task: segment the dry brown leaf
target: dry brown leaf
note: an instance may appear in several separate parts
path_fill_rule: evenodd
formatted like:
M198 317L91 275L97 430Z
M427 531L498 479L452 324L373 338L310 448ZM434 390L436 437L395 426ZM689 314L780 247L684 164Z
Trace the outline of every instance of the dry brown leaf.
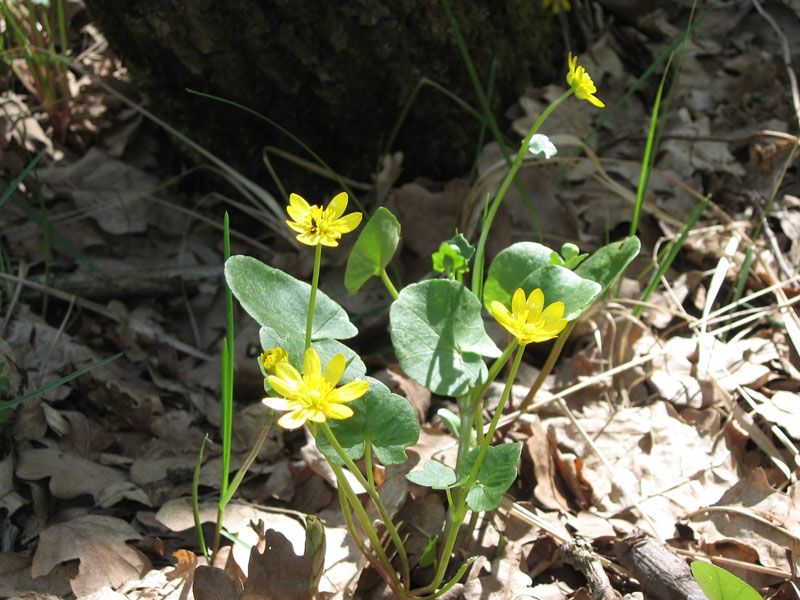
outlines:
M724 441L707 432L699 433L696 428L681 421L667 403L657 402L650 406L631 408L619 408L613 412L599 403L585 407L577 419L614 469L612 474L589 447L583 438L564 417L545 420L552 429L562 453L568 451L584 460L579 474L593 489L593 503L603 510L614 512L630 508L630 499L638 501L664 539L673 537L675 521L687 513L707 505L722 494L737 479L732 467L731 452Z
M431 392L427 389L408 377L402 370L399 365L390 365L387 369L388 374L394 384L389 386L392 391L406 398L412 406L419 423L425 423L431 400Z
M796 532L800 531L800 515L796 511L800 489L793 485L788 494L774 489L769 483L764 470L758 467L731 487L709 509L695 512L689 523L695 531L701 543L708 551L728 555L740 556L748 561L789 572L790 567L786 551L791 548L800 549L800 539ZM733 541L739 545L739 550L734 552Z
M38 173L42 181L58 194L71 196L77 207L90 214L100 227L108 233L116 235L145 231L152 216L150 195L159 187L158 179L126 163L107 157L102 151L93 147L79 160L69 165L42 169Z
M26 500L19 494L15 491L13 483L13 455L9 452L0 462L0 508L6 509L8 517L13 515L18 509L27 504Z
M255 546L251 550L248 568L248 578L241 600L258 600L262 598L280 598L284 600L302 600L311 598L310 587L312 576L312 557L296 554L290 541L280 532L270 529L264 535L265 548L261 554Z
M59 565L52 570L49 574L37 577L31 577L31 557L11 552L1 552L0 557L0 597L4 598L18 596L34 592L38 594L48 594L61 598L71 594L70 581L78 572L78 565L74 563Z
M537 500L545 509L569 512L568 502L559 489L558 474L547 433L541 423L540 419L536 418L530 422L532 433L524 445L524 451L533 464L535 484L534 495Z
M508 558L501 558L491 562L491 573L469 580L464 586L463 595L464 600L511 600L522 597L530 596L532 592L532 579L520 570L519 560L512 560Z
M140 535L127 523L115 517L87 514L66 522L49 527L40 534L39 543L31 567L31 576L36 577L47 575L60 563L76 559L80 561L79 573L71 582L72 591L78 598L90 594L106 586L115 588L132 579L137 579L151 568L147 557L125 543L127 540L140 539Z
M111 467L104 466L78 456L74 456L55 449L46 448L24 450L20 454L16 468L16 475L22 479L35 480L50 477L50 491L56 498L69 499L85 494L91 495L97 504L110 505L117 501L127 498L149 505L149 500L144 492L128 481L122 472Z

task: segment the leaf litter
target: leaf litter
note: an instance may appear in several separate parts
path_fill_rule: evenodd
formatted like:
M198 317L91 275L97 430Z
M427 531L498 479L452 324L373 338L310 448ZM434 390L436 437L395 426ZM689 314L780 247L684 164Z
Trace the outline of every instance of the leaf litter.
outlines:
M757 13L732 3L713 13L690 39L651 181L640 235L648 251L675 234L700 197L712 193L715 215L689 236L681 254L638 321L630 311L642 282L626 279L623 293L587 318L529 414L518 415L502 441L525 442L517 481L497 512L478 522L468 552L482 555L446 598L573 598L597 592L578 567L570 567L560 544L584 537L619 591L633 588L623 555L608 550L608 540L638 535L663 541L683 557L711 558L771 595L796 573L800 528L798 370L797 284L785 267L797 264L800 242L797 194L778 195L766 224L774 243L757 246L741 235L756 220L793 143L793 109L775 38ZM25 163L18 151L48 148L50 166L40 172L53 222L88 259L70 271L139 263L146 269L159 265L206 268L188 289L185 280L166 294L103 297L104 305L76 297L61 325L39 317L42 291L24 287L3 321L2 359L14 398L119 348L125 357L19 408L2 442L8 451L0 462L3 545L0 549L0 595L115 598L302 597L313 571L304 552L303 515L315 512L324 522L327 540L319 598L379 597L380 586L342 524L331 476L314 445L277 432L264 447L226 517L226 528L254 548L234 544L224 564L205 567L196 550L188 498L195 455L204 434L218 427L218 343L224 329L219 293L220 236L190 229L192 216L165 207L161 199L177 194L153 175L145 145L132 144L141 121L95 88L81 115L84 131L97 131L96 143L80 158L63 159L23 97L4 92L26 130L3 128L3 172L18 173ZM579 140L598 119L583 103L548 120L548 134L560 148L579 148L582 154L526 162L519 174L548 235L592 246L629 220L651 107L646 94L634 95L588 143ZM503 173L497 146L489 143L481 154L477 181L387 183L385 194L400 216L406 250L401 263L410 273L425 273L427 257L455 226L474 233L486 196L497 188ZM408 554L417 562L444 519L443 496L407 482L402 473L433 458L452 465L456 442L433 414L446 403L391 369L395 392L408 396L425 427L408 463L376 474L387 503L406 525ZM622 25L604 21L605 32L583 54L608 106L630 86L634 68L619 39L635 34L654 58L678 32L662 12L654 11L648 21ZM240 381L232 466L240 465L265 418L258 385ZM13 265L39 264L45 259L37 232L17 205L7 204L2 213ZM496 238L535 240L536 227L520 193L507 197ZM204 524L214 520L221 452L211 444L201 476ZM561 86L529 90L512 110L515 130L524 131ZM239 380L259 376L247 367L259 351L257 331L237 320ZM749 249L756 251L742 303L726 302ZM280 244L278 259L296 265L300 275L309 262ZM537 371L532 365L515 387L514 398L523 398ZM12 297L17 280L4 277L4 299ZM100 69L119 74L118 64L107 58ZM558 188L548 184L560 168L567 168ZM637 261L628 272L632 277L647 265ZM653 583L639 578L647 594Z

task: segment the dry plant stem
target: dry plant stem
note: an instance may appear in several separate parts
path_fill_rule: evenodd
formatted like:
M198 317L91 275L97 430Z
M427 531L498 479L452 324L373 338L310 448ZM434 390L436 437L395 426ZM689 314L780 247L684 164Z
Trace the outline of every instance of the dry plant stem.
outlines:
M587 580L590 592L590 600L619 600L621 596L611 585L603 566L591 550L590 544L586 540L578 539L561 544L561 555L564 560L582 572Z
M410 588L410 574L407 553L400 537L389 514L374 487L371 487L351 458L346 454L326 422L322 422L319 426L341 459L355 478L364 488L377 509L394 544L401 560L404 589ZM372 528L367 520L367 525Z
M310 349L313 319L315 304L316 294L318 286L321 260L322 244L317 244L315 248L315 254L313 272L310 295L305 340L305 350Z
M560 354L571 332L578 321L573 319L559 335L546 361L523 401L517 409L519 413L524 412L530 404L544 382L547 376L551 373Z
M464 520L468 509L466 498L467 493L476 480L480 466L485 456L510 393L514 378L519 367L525 349L525 345L519 346L508 378L501 397L483 441L480 447L472 470L461 488L462 492L456 502L456 510L441 553L438 567L433 580L429 585L414 592L422 594L435 591L443 581L458 534L460 527ZM516 339L511 346L517 347Z
M671 547L672 551L680 555L708 561L714 564L726 567L738 568L775 577L789 580L793 577L792 573L787 571L771 567L767 567L747 562L720 556L711 556L704 553L678 548Z

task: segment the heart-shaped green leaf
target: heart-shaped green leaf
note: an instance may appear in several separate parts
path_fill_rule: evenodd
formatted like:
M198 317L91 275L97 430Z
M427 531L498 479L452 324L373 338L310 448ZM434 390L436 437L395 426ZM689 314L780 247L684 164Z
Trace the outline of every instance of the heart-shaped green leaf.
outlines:
M451 487L456 481L456 475L453 469L435 460L427 460L422 470L418 470L412 471L406 475L407 479L416 484L434 489L445 489Z
M341 379L340 385L362 376L366 373L366 367L361 359L353 350L336 340L325 339L313 341L311 345L318 353L323 369L338 352L343 354L348 365ZM260 340L264 351L281 346L289 356L289 362L301 373L305 348L304 334L297 334L287 337L279 336L273 329L264 326L260 330ZM268 385L265 380L265 389L270 392Z
M370 277L379 275L392 259L399 242L401 227L395 216L386 207L379 207L361 231L348 258L344 279L345 286L349 294L355 294Z
M565 304L564 319L573 320L585 311L600 294L601 286L596 282L583 278L566 268L555 265L549 265L532 273L519 285L524 289L526 294L537 288L541 288L545 298L545 306L560 300Z
M492 301L497 301L509 307L514 291L522 286L523 281L533 273L550 264L550 258L553 250L541 244L533 242L518 242L501 251L492 262L488 271L484 289L484 304L488 310ZM551 300L546 296L547 303L562 299L556 298ZM527 295L533 290L525 289Z
M501 352L486 334L481 316L481 305L476 296L459 282L450 280L429 280L405 287L390 308L391 337L395 351L401 366L407 375L436 394L448 396L457 396L466 392L470 387L483 383L489 374L482 356L497 357Z
M618 277L623 273L625 269L638 254L641 247L641 242L635 235L618 242L614 242L599 249L595 252L575 269L575 273L586 279L594 281L602 286L601 293L605 293Z
M364 455L366 441L370 442L373 451L382 465L400 464L408 460L404 449L416 443L419 437L419 426L412 407L406 399L390 391L387 387L377 380L367 377L370 387L366 395L347 404L355 412L352 417L342 420L327 420L331 430L349 458L357 460ZM322 453L337 465L343 463L325 435L320 432L317 436L317 446Z
M252 257L237 255L229 258L225 264L225 276L229 287L244 309L262 326L271 328L280 336L288 339L296 335L305 335L307 315L311 286L277 269L268 266ZM312 327L312 339L346 339L355 336L358 330L350 321L346 312L340 305L318 290Z
M715 565L699 561L691 562L691 571L698 584L709 600L761 600L760 594L753 588L745 582L731 573Z
M484 511L493 510L499 506L503 495L517 477L517 466L521 453L521 443L509 443L489 447L479 468L475 484L467 492L466 500L469 507L474 511ZM475 448L465 457L462 468L462 474L466 477L472 470L480 448Z

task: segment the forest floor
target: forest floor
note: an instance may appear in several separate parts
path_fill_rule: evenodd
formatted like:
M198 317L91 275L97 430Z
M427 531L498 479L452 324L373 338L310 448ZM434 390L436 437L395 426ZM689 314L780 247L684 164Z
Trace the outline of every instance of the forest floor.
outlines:
M503 426L496 440L523 443L518 476L499 509L479 518L459 556L481 556L446 597L567 599L631 594L674 599L688 597L693 587L685 581L690 560L713 560L771 598L796 598L800 555L800 322L796 308L800 254L800 192L796 159L800 99L793 71L800 57L800 11L774 1L761 12L756 2L723 2L706 16L686 43L637 232L643 248L616 289L584 315L534 404ZM264 209L235 194L231 185L190 195L181 185L194 171L168 172L163 131L120 97L136 98L123 68L77 4L68 2L72 58L85 70L64 72L70 109L46 113L34 92L38 85L23 61L0 95L0 179L11 192L1 207L0 391L2 400L16 400L107 357L122 356L4 411L0 449L0 597L181 598L240 597L192 587L194 566L202 561L191 513L192 476L204 436L209 436L200 477L200 511L207 529L215 519L220 482L220 352L226 328L221 213L232 211L233 254L250 254L301 279L310 280L313 252L259 221ZM605 112L573 97L547 120L544 130L560 149L556 158L526 160L519 175L553 249L570 240L589 252L628 233L656 88L663 68L613 110L642 73L631 72L624 54L631 47L654 60L682 35L690 10L680 9L677 23L659 9L630 24L600 17L591 46L578 53L606 105ZM317 515L326 526L327 546L318 598L387 598L379 576L363 559L341 523L337 492L312 439L274 429L225 515L225 529L248 543L259 541L253 522L282 533L303 554L305 514ZM445 520L444 494L414 486L402 476L427 457L451 460L455 441L437 413L455 403L432 395L399 370L388 339L387 295L376 278L356 296L347 296L342 279L350 241L327 253L320 287L355 316L361 333L352 340L373 376L412 402L423 430L408 463L380 474L412 556L418 557ZM430 255L453 234L453 222L473 241L485 197L496 190L507 169L493 142L483 149L475 180L397 182L402 156L390 156L371 206L388 205L401 221L403 247L395 262L408 283L430 274ZM257 322L236 308L233 469L243 463L266 418ZM489 245L540 238L515 189L506 198ZM520 140L543 109L567 88L562 81L527 92L510 111L509 133ZM693 209L707 196L710 202L680 247L680 252L638 315L634 313L661 250L678 237ZM528 350L511 400L518 405L539 372L547 352ZM243 544L230 545L228 571L239 586L246 580L249 552ZM285 548L269 571L276 581L292 580L292 553ZM280 586L258 591L263 597L283 597ZM423 583L432 571L417 567L413 577Z

